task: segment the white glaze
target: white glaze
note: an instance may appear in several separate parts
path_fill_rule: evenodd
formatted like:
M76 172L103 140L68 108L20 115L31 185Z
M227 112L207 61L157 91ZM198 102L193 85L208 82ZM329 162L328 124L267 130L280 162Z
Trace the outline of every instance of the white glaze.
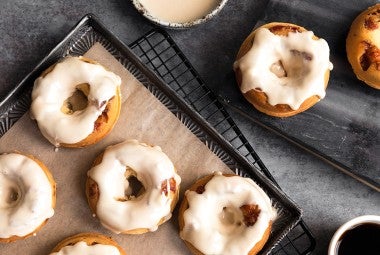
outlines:
M108 147L104 153L103 158L101 163L90 170L88 174L98 185L100 194L96 209L96 213L102 224L107 228L116 233L142 228L146 228L151 231L155 231L161 218L168 220L171 216L171 205L172 199L164 194L161 189L163 181L175 178L177 189L181 179L175 172L174 166L168 157L161 150L158 146L152 147L142 144L135 140L130 140L113 146ZM126 167L133 169L137 174L137 179L141 182L145 189L145 193L141 195L136 199L125 201L119 201L118 198L124 198L129 186L129 184L125 177Z
M249 250L261 239L270 222L276 218L276 210L272 207L270 199L261 188L250 179L237 176L229 177L216 173L210 181L205 186L205 190L202 194L192 191L186 191L185 195L189 203L189 207L184 213L184 227L180 234L181 238L189 242L204 254L221 254L225 255L248 254ZM239 208L244 205L249 205L251 204L258 205L261 211L255 224L248 227L243 223L243 214ZM222 212L224 207L226 207L225 213Z
M0 155L0 238L8 238L12 236L24 236L31 233L47 219L53 216L55 210L52 208L53 198L53 191L48 178L43 170L36 162L29 158L19 154L11 153ZM12 200L14 192L17 193L18 200Z
M328 69L332 70L332 65L329 59L329 48L327 43L324 39L313 40L313 32L309 31L300 33L296 32L291 32L286 36L275 35L265 28L259 28L256 32L252 47L243 57L234 63L234 69L240 69L242 76L241 90L243 94L253 89L262 91L267 95L269 104L273 105L282 104L287 104L294 110L299 109L300 105L309 97L316 95L321 99L325 97L325 74ZM282 62L283 68L275 63ZM311 60L306 58L305 55L311 56ZM288 75L283 77L284 70Z
M173 23L182 23L191 22L204 17L213 10L220 4L221 0L159 0L161 1L153 0L138 0L144 7L150 15L162 21Z
M79 242L78 242L74 245L67 246L63 247L60 251L49 254L51 255L120 255L119 251L115 246L102 244L87 245L87 243L83 241Z
M94 131L94 123L105 108L107 102L116 95L117 88L121 83L120 77L109 71L100 65L85 62L76 57L68 57L61 62L55 65L54 69L44 77L40 77L35 81L32 94L31 117L37 120L38 125L43 135L53 144L57 146L61 143L73 144L82 141ZM76 86L84 83L90 84L90 91L88 97L88 106L83 110L74 112L71 116L60 111L65 100L71 96L76 91Z

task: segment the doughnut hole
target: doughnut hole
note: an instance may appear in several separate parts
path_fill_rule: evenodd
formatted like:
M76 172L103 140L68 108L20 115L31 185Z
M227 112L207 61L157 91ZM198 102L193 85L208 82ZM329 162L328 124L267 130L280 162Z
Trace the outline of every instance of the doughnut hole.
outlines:
M274 74L279 78L287 77L287 73L285 69L281 60L278 61L274 63L270 66L270 71Z
M88 101L87 97L89 93L90 87L89 89L89 84L85 83L76 86L76 90L74 92L70 97L66 99L61 107L61 111L66 114L71 115L75 112L78 111L84 110L88 105Z
M21 190L20 185L16 182L7 178L0 176L0 208L4 209L11 208L15 207L21 199L22 198L22 194Z
M289 51L290 56L288 58L284 58L284 60L279 60L271 65L270 67L270 71L278 77L279 79L289 77L293 78L303 77L306 73L310 72L308 68L306 68L305 62L311 61L313 59L312 55L306 52L303 52L293 49ZM292 84L287 84L290 85Z
M243 231L245 227L250 227L255 224L260 213L259 205L247 204L249 205L243 205L238 208L233 206L224 206L222 210L218 215L220 223L220 227L219 232L225 235L235 233L233 234L239 233Z
M138 180L136 171L128 167L127 167L124 176L125 174L125 181L124 186L125 188L124 193L124 197L117 198L118 201L126 201L138 199L139 197L145 193L145 189L143 185L140 180Z
M224 206L221 212L219 212L218 216L221 224L218 226L220 226L220 230L219 230L223 235L230 234L231 234L237 231L243 225L243 221L244 219L242 211L238 208L231 206Z
M222 210L219 214L219 219L221 223L221 233L228 234L234 233L240 230L242 226L247 227L253 226L256 222L260 212L258 205L251 204L247 204L240 207L239 208L231 206L224 206Z

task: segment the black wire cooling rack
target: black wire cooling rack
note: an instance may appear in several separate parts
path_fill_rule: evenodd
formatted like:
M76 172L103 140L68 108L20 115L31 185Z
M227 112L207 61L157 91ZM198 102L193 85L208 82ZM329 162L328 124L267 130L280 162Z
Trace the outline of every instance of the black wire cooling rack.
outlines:
M164 31L156 28L146 34L131 44L129 46L136 55L150 68L157 74L173 89L182 97L228 141L256 167L278 186L275 180L233 120L222 104L217 99L216 95L207 87L193 67L169 35ZM308 254L315 249L315 240L305 223L301 220L299 224L274 248L270 254L282 255L283 254Z

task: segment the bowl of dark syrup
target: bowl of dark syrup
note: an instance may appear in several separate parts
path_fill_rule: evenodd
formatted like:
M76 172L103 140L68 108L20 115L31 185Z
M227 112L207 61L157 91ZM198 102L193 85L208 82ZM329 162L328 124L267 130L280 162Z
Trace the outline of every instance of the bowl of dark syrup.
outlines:
M347 222L340 227L335 233L332 239L331 239L328 251L328 255L351 255L355 254L370 255L380 255L380 216L374 215L365 215L353 219Z

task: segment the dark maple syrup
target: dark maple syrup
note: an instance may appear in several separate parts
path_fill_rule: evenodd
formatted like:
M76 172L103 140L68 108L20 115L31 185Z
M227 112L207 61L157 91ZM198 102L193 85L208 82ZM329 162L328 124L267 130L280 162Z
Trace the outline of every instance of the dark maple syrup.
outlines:
M337 247L338 255L380 255L380 225L373 223L363 223L365 224L358 225L348 230L343 234L338 242Z

